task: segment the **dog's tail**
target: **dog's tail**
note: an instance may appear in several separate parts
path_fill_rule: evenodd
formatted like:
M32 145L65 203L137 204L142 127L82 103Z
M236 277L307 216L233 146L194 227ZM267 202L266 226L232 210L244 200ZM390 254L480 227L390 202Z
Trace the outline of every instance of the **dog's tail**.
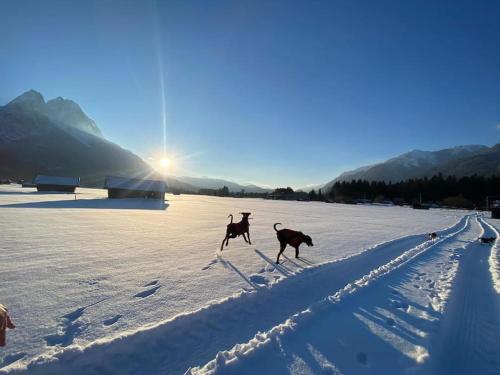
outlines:
M278 225L282 225L282 223L275 223L274 226L273 226L276 232L278 231L276 227Z
M228 219L230 216L231 220L230 224L234 223L233 222L233 216L231 213L229 216L228 214Z

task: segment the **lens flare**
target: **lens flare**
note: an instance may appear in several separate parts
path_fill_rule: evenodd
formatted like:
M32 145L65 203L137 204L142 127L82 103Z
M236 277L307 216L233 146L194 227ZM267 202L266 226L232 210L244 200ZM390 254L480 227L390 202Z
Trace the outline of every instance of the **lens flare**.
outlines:
M169 168L171 164L171 160L167 158L163 158L160 160L160 164L163 169L168 169L168 166Z

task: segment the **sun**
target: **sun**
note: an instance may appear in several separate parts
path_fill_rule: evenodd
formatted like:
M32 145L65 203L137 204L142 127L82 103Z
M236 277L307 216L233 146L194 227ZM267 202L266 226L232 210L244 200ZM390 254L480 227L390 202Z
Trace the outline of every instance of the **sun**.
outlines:
M168 169L168 168L171 164L171 160L168 158L163 158L161 159L160 160L160 164L163 169Z

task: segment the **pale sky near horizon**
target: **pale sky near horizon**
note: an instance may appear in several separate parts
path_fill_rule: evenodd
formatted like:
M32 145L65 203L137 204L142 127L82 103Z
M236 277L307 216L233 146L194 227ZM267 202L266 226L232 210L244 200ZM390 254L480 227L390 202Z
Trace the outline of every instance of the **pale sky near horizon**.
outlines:
M0 106L31 88L41 92L46 100L60 96L76 101L99 126L107 138L147 159L161 159L165 140L166 153L174 162L171 174L216 177L266 186L289 186L300 187L327 182L343 171L387 159L413 149L434 150L464 144L492 145L500 141L500 2L492 1L229 1L24 1L3 0L0 7Z

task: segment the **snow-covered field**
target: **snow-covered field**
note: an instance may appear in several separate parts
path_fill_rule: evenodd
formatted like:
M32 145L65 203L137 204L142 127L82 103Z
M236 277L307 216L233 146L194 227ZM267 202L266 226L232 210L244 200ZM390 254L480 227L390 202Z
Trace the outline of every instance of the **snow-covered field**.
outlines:
M411 369L426 371L443 368L434 352L450 356L449 349L443 349L455 323L468 318L468 314L445 314L447 299L462 307L464 295L450 286L467 281L469 273L460 271L462 259L481 260L478 266L467 264L471 270L478 273L476 291L491 287L488 322L496 322L500 296L492 286L498 282L498 246L480 245L475 241L482 230L495 234L500 223L494 220L483 221L471 213L442 210L421 211L398 207L341 205L309 202L291 202L181 195L169 195L167 205L160 205L151 200L105 200L105 191L81 188L76 196L69 194L42 194L12 186L0 186L0 302L7 306L18 329L8 332L8 346L0 350L0 370L47 374L83 374L118 373L151 374L204 373L322 373L399 373ZM277 222L312 235L315 247L301 247L301 259L296 260L288 248L280 266L273 265L279 247L272 225ZM217 253L228 221L227 214L251 210L251 246L240 238L231 241L220 257ZM492 342L486 362L496 364L498 340ZM428 241L425 232L439 231L438 241ZM478 333L491 338L496 331L490 327ZM462 349L471 344L467 337L462 339ZM469 325L473 329L479 324L476 320ZM480 298L474 291L469 297Z

